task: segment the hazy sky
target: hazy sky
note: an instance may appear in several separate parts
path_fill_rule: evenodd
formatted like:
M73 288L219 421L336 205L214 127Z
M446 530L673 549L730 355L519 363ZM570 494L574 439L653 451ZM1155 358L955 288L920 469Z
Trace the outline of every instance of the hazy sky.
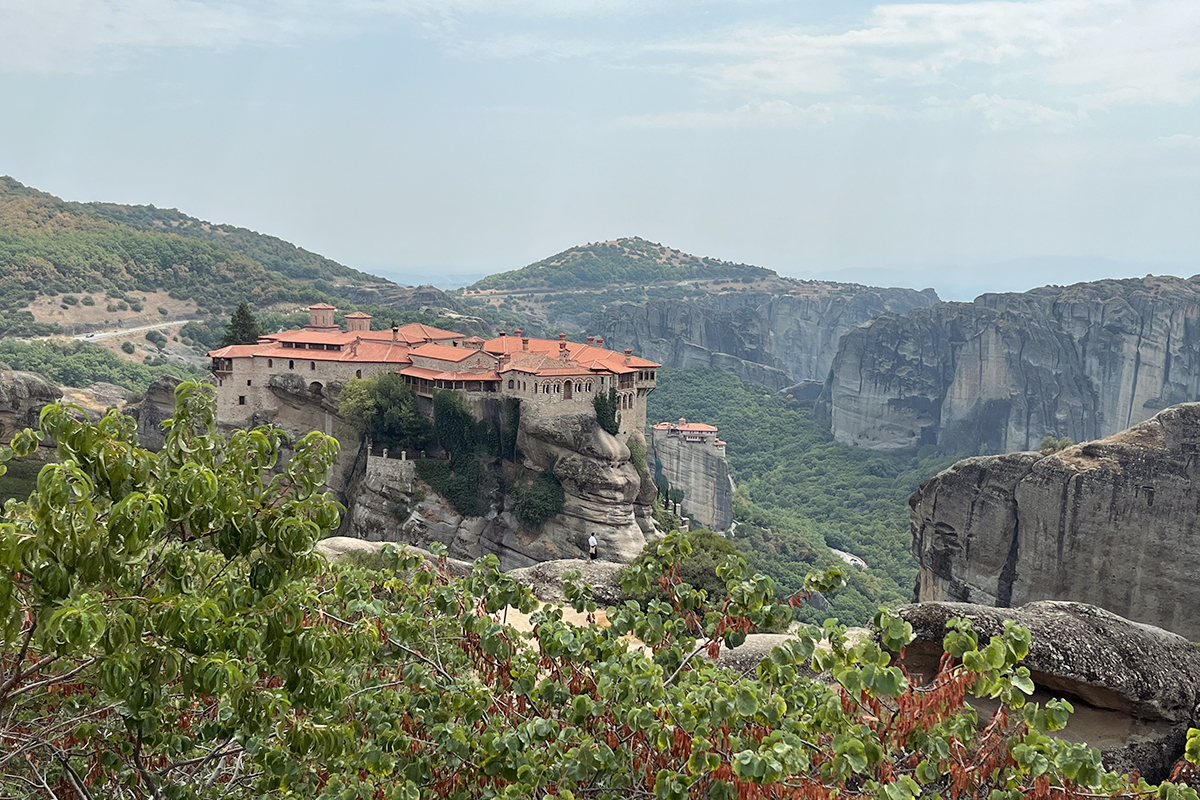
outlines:
M65 198L154 204L271 233L361 269L447 281L456 275L516 268L577 243L637 235L699 254L758 264L789 274L859 278L937 288L946 296L1121 274L1200 272L1200 2L1190 0L893 3L673 0L0 0L0 172Z

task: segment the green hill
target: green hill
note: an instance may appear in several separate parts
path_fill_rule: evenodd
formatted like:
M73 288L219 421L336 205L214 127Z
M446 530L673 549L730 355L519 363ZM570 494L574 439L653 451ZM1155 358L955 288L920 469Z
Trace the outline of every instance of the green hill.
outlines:
M279 240L237 227L207 224L176 211L150 207L68 202L26 186L9 177L0 177L0 336L35 335L53 332L54 326L36 323L26 307L37 297L101 291L116 299L130 292L167 291L172 297L195 300L201 311L221 316L244 298L260 308L279 302L309 302L338 297L336 287L378 280Z
M599 288L612 285L642 285L650 283L722 278L729 279L759 279L774 276L774 272L764 268L696 256L636 237L632 237L574 247L521 269L492 275L474 284L472 290Z

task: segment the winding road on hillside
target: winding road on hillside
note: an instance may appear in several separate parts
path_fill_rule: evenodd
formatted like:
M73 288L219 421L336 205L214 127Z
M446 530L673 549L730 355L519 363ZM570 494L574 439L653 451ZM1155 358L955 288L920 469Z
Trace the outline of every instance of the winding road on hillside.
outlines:
M179 321L165 321L150 325L112 330L98 331L90 333L73 335L71 338L78 340L92 340L108 338L169 327L173 324L178 324Z

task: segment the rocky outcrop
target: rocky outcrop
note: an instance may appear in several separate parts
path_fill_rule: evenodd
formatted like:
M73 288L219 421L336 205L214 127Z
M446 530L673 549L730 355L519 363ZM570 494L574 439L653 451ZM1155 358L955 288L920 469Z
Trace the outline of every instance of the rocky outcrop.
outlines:
M1200 399L1200 278L1149 277L1142 279L1100 281L1065 287L1046 287L1022 294L986 294L969 303L949 303L904 314L886 314L843 337L817 408L829 416L837 439L879 450L935 444L946 452L1011 451L1033 448L1047 435L1081 440L1114 433L1174 403Z
M1094 604L1122 616L1200 640L1200 584L1195 579L1200 560L1200 403L1189 403L1165 409L1147 421L1105 439L1072 446L1049 455L1022 453L964 459L923 484L910 499L912 549L920 567L915 599L961 601L998 606L1012 606L1043 599L1070 600Z
M543 602L562 602L566 600L563 588L563 574L570 570L578 571L582 582L592 587L592 597L600 607L613 606L621 602L622 595L620 579L624 564L602 561L588 562L582 559L566 559L539 563L531 567L510 570L508 574L527 586Z
M452 557L468 560L495 553L505 571L545 562L586 557L588 536L597 536L599 560L624 564L639 556L647 538L656 534L651 511L655 488L649 474L634 466L628 446L599 428L593 414L544 415L533 407L522 411L517 443L526 460L523 468L532 472L551 469L562 485L565 497L563 510L534 530L520 522L512 512L511 499L497 494L485 516L461 517L449 502L418 482L410 485L395 475L379 475L370 470L352 485L342 534L370 540L402 542L426 548L435 541L447 546Z
M169 375L160 375L149 386L141 403L131 410L131 414L137 421L138 438L141 446L154 451L160 450L163 445L163 434L162 423L173 416L175 404L175 390L183 380Z
M824 380L837 350L839 339L848 331L882 313L899 314L939 302L933 290L888 289L817 282L790 281L791 289L778 293L754 292L724 292L688 300L653 300L643 304L615 303L596 316L590 328L609 342L632 348L643 356L669 367L711 366L725 369L748 381L780 389L804 380Z
M727 531L733 524L733 484L729 472L724 443L715 445L716 433L699 441L694 441L669 430L656 428L652 431L650 457L655 466L655 473L666 478L671 490L681 491L683 513L690 518L693 528L701 527L716 531Z
M18 431L28 427L37 428L40 411L44 406L60 399L63 395L59 387L38 373L10 370L7 364L3 364L4 369L0 371L0 438L6 443Z
M962 603L929 603L900 607L896 612L913 625L916 640L906 648L903 662L916 681L928 680L937 672L947 620L955 617L970 619L983 641L1002 632L1005 620L1011 619L1033 633L1029 654L1024 661L1037 688L1033 701L1044 702L1052 697L1066 697L1076 710L1066 728L1055 735L1098 747L1108 769L1125 772L1136 769L1153 784L1166 778L1173 764L1181 757L1188 727L1197 721L1200 702L1200 653L1187 639L1152 626L1143 625L1087 604L1047 601L1003 610Z

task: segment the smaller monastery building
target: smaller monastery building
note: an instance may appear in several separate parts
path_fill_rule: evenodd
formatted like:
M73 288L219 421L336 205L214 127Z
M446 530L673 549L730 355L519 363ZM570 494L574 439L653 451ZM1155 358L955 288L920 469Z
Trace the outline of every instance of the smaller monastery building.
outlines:
M399 373L420 398L430 398L436 389L452 389L470 398L515 397L545 413L574 413L591 409L595 393L617 390L621 434L646 428L646 396L654 388L659 364L634 356L628 348L622 353L605 349L603 339L589 337L586 344L566 341L565 333L553 340L523 336L520 330L488 340L412 323L382 331L370 331L371 316L358 312L346 315L346 331L335 325L335 307L322 303L310 307L310 324L303 329L264 335L257 344L230 346L209 352L217 385L219 421L238 426L274 416L282 404L275 389L303 385L316 398L354 378L370 378L385 372Z
M718 437L718 427L709 424L694 422L682 418L675 422L660 422L652 427L650 442L656 473L666 477L672 488L683 492L682 506L685 512L695 522L714 531L727 531L733 523L732 499L733 487L726 460L726 443Z

